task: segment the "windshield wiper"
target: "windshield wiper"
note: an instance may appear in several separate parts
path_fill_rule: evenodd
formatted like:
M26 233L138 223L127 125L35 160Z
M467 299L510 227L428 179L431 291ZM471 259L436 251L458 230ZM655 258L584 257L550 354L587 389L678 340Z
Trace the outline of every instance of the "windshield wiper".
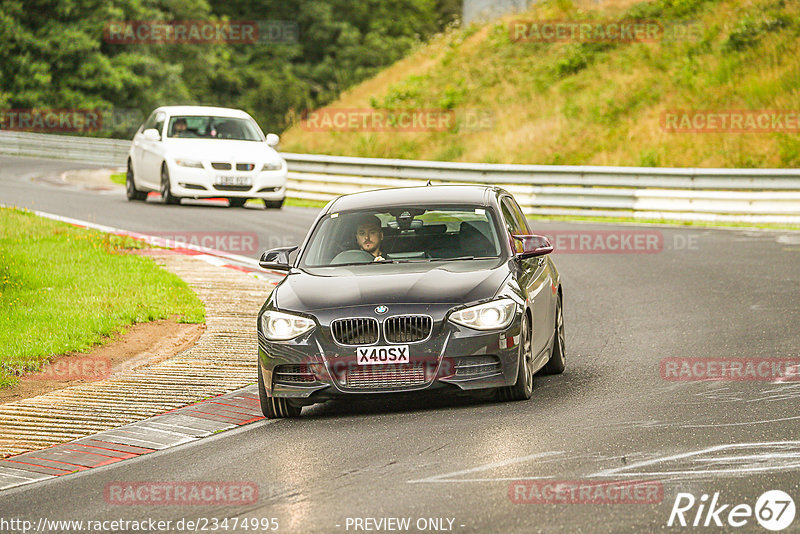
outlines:
M494 259L497 257L485 256L459 256L461 257L447 258L433 258L428 261L434 262L443 261L450 261L471 260Z
M417 263L452 261L496 259L498 258L494 256L459 256L461 257L445 258L406 259L386 259L378 261L366 262L352 262L323 265L316 265L311 267L338 267L360 265L383 264L394 264Z
M383 264L399 263L403 260L380 260L382 261L360 262L354 262L340 263L324 265L318 265L310 266L315 268L322 267L336 267L351 266L362 265Z

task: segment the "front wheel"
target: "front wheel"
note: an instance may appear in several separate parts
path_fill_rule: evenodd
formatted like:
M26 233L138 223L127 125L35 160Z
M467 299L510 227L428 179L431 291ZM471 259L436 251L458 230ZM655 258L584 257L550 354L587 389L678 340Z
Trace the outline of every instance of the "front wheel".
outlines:
M282 199L278 200L266 200L264 201L266 209L281 209L285 199Z
M161 169L161 186L160 190L162 201L166 204L180 204L180 198L172 194L171 189L171 183L167 166L164 164Z
M501 389L500 394L501 400L517 401L530 399L532 395L533 385L533 360L532 349L530 341L530 328L527 313L523 313L521 325L519 353L519 366L517 379L515 384Z
M541 374L561 374L565 369L565 333L563 315L562 298L559 292L556 304L556 313L553 345L550 358L548 362L542 369Z
M129 201L139 201L146 200L147 196L147 193L142 191L137 190L135 186L134 175L131 161L129 159L127 163L126 180L126 196Z
M233 198L229 198L228 197L229 207L236 208L242 207L246 204L247 198L242 198L234 197Z
M257 363L258 371L258 385L260 406L263 414L266 418L271 419L291 417L298 417L303 407L291 405L288 399L283 398L269 397L266 392L260 363Z

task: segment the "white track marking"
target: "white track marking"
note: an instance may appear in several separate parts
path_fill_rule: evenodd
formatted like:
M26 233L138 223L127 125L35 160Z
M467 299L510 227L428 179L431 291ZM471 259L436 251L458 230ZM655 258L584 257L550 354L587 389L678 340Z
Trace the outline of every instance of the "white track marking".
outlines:
M782 421L786 421L800 419L800 416L793 416L791 417L779 418L773 419L754 421L727 423L704 424L678 425L682 428L711 428L733 426L747 426L759 424L769 424Z
M408 481L408 483L439 482L459 482L462 480L441 480L444 479L467 474L480 472L515 464L531 460L564 454L561 450L554 452L547 452L509 459L488 464L472 468L443 474L421 479ZM504 479L463 479L472 481L497 480L506 480ZM515 478L511 480L517 480L520 478ZM552 478L550 477L541 477L544 478Z
M719 445L685 453L677 454L634 463L626 466L603 470L589 476L598 477L621 476L625 477L646 476L686 475L713 474L717 475L730 473L737 474L770 471L796 467L800 466L800 462L778 465L746 467L742 466L726 469L713 469L693 470L689 469L669 471L637 471L638 469L668 462L689 458L694 458L701 455L731 449L777 447L800 447L800 441L781 441L777 442L745 443ZM786 457L785 453L770 453L765 451L764 453L746 456L754 460L766 460L781 459ZM702 458L695 461L708 461Z

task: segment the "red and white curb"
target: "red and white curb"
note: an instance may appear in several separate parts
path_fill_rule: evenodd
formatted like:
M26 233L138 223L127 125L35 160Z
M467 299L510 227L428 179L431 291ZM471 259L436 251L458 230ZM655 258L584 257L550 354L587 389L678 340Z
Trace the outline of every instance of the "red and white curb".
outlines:
M112 464L122 461L198 440L210 435L265 419L260 408L257 385L251 385L236 391L170 411L145 420L102 432L67 443L37 451L25 453L0 460L0 490L33 483Z
M213 434L264 419L260 407L256 384L232 392L186 406L150 418L38 451L28 452L0 460L0 490L7 489L107 465L198 440ZM49 213L29 210L33 214L79 227L93 229L107 233L136 239L205 261L210 264L240 271L275 285L283 276L262 271L257 260L200 246L70 218Z

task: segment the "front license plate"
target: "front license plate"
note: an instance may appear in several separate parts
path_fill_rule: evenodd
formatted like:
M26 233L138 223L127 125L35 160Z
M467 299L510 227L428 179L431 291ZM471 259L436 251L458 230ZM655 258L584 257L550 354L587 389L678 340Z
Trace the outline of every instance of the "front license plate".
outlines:
M243 176L224 176L218 175L215 179L215 185L226 186L251 186L252 184L251 177Z
M394 345L392 346L379 346L361 347L357 348L357 364L362 365L390 364L399 363L410 363L409 350L408 345Z

